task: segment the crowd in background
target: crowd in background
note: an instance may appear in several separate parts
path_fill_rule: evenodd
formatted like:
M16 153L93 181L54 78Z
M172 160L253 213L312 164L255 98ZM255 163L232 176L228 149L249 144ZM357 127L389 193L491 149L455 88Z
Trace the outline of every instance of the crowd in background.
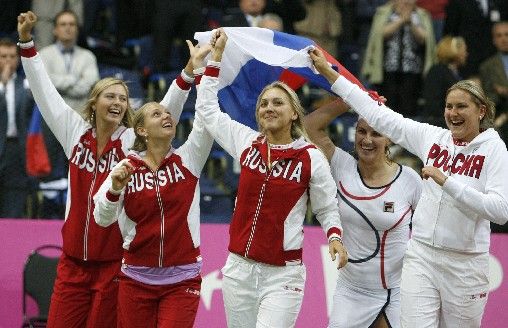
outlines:
M311 38L337 59L369 88L377 91L387 98L387 105L404 115L423 122L444 126L443 112L446 89L459 80L471 79L482 85L488 95L496 104L496 127L506 143L508 139L508 2L504 0L257 0L116 0L83 1L79 0L0 0L3 9L0 15L0 93L6 96L0 97L0 217L25 217L64 218L67 169L66 155L44 122L40 121L50 167L48 171L27 175L25 151L30 123L34 123L34 104L16 57L16 15L31 9L39 16L34 38L52 82L68 104L79 113L86 102L90 88L101 77L120 72L134 85L139 85L138 92L131 86L131 97L159 101L167 89L169 77L179 73L187 58L186 38L192 40L194 32L208 30L223 26L246 26L263 27ZM202 212L206 216L208 202L212 211L219 200L230 204L218 207L232 209L236 191L237 175L232 159L215 144L202 180L203 204ZM355 123L344 115L330 124L330 131L344 148L351 142L348 131ZM312 86L305 86L298 92L308 111L328 101L328 96ZM394 148L394 154L417 169L421 166L416 159L401 149ZM185 129L185 121L192 127L193 114L186 115L184 110L179 138L184 141L191 129Z

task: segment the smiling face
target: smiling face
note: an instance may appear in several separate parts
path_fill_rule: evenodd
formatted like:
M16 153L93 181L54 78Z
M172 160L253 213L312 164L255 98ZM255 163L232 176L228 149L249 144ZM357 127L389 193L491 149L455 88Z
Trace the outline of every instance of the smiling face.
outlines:
M293 121L297 119L298 115L295 110L294 110L289 97L285 91L277 87L267 89L260 97L259 102L259 106L257 110L257 114L258 122L262 132L268 136L272 135L276 135L285 139L289 139L289 143L291 140L291 128Z
M390 140L371 128L363 118L360 118L357 124L355 134L355 150L358 155L359 160L369 164L378 161L387 161L386 149L390 144Z
M128 98L126 89L121 84L114 84L103 90L98 96L92 108L95 112L95 120L98 125L120 125L121 122L128 108Z
M462 141L469 142L475 138L480 132L480 120L484 117L486 109L484 105L480 105L473 100L473 96L468 92L460 89L453 89L448 94L446 98L446 103L444 115L446 123L454 139Z
M165 108L157 102L152 102L143 106L140 110L143 110L143 121L141 125L137 127L137 134L146 138L147 136L148 146L153 142L161 141L170 141L174 138L176 131L176 125L173 120L170 113L166 112Z

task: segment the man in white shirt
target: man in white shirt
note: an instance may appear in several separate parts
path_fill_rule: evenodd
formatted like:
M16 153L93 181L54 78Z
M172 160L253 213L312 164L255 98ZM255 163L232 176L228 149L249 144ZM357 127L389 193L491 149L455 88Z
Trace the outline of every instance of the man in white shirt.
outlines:
M33 106L33 102L26 81L15 73L19 64L16 44L8 39L0 39L0 46L0 217L18 218L25 216L26 201L28 193L28 179L25 164L25 148L28 124Z

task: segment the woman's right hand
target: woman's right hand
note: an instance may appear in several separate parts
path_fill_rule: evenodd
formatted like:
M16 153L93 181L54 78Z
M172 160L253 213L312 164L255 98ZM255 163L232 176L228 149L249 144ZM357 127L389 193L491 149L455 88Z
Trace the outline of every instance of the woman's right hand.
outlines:
M222 58L222 55L224 51L228 38L226 34L222 28L221 28L216 30L216 31L212 33L212 37L210 41L210 43L213 49L212 54L212 60L218 62L220 62Z
M112 182L112 191L118 192L122 190L128 183L134 171L133 165L127 160L122 161L120 165L114 168L111 174Z
M20 14L17 18L18 21L17 28L19 36L19 40L22 42L26 42L31 41L32 37L31 33L37 21L37 17L33 12L29 11Z

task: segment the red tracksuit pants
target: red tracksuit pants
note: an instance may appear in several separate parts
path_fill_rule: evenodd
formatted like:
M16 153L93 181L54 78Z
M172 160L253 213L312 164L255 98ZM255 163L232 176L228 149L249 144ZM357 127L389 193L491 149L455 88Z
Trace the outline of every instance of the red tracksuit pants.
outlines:
M110 262L84 261L62 254L57 267L57 275L51 300L47 328L111 328L117 326L118 275L121 264L120 260Z
M196 277L182 281L178 283L169 285L149 285L134 280L120 273L119 300L119 320L122 327L123 328L192 328L195 320L200 298L201 280L201 276Z

